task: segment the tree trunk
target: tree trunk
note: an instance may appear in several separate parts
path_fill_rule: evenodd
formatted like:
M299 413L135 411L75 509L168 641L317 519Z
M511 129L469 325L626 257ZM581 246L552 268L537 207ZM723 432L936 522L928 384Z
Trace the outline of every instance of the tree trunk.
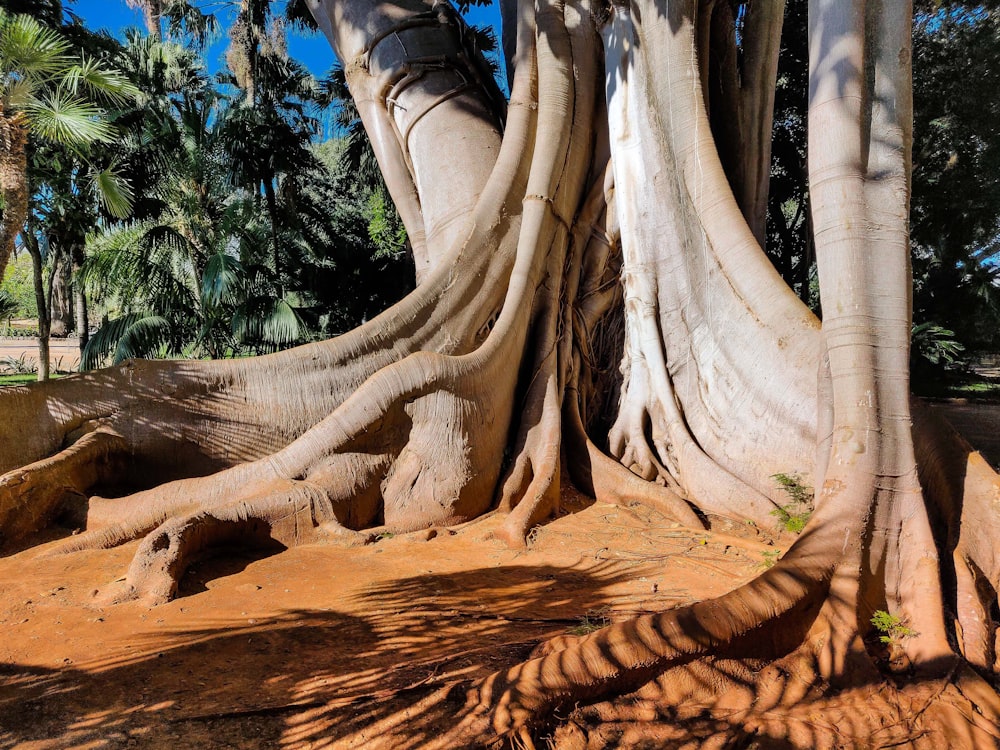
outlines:
M49 316L50 326L50 336L58 338L65 338L74 329L75 321L73 305L73 295L72 262L68 253L59 250L57 246L51 256L52 268L51 275Z
M732 53L722 4L689 0L592 5L586 0L547 0L519 5L510 51L511 97L506 111L480 73L462 24L445 3L314 0L309 4L341 60L393 195L408 199L407 232L425 238L425 268L419 288L392 309L339 338L248 362L138 362L0 396L0 404L38 426L16 440L5 423L0 434L0 525L8 542L28 538L63 508L109 478L146 487L123 500L87 500L89 530L63 543L69 552L143 540L125 577L103 590L104 601L170 599L189 560L209 545L266 534L288 545L373 527L402 532L469 521L494 508L506 517L499 535L514 545L558 509L563 469L581 489L606 502L647 502L688 527L768 524L788 501L773 476L795 474L820 488L807 525L776 565L727 595L543 644L531 658L476 683L427 692L415 705L337 741L345 747L468 747L494 742L533 748L545 736L557 747L640 747L648 724L674 722L702 735L678 713L681 703L728 727L705 744L762 740L797 747L856 745L994 747L1000 724L1000 698L970 666L995 675L999 560L995 554L997 477L961 440L908 401L909 272L906 224L910 149L909 6L868 0L813 0L810 9L810 202L825 315L822 326L774 271L752 229L764 189L774 39L742 41L749 100L726 93L723 55ZM886 659L869 622L879 612L908 625ZM744 33L775 34L781 3L755 3ZM727 119L739 122L749 163L724 157ZM834 732L787 712L822 712ZM912 729L896 715L904 705L916 706Z
M272 261L275 278L275 291L278 297L283 297L283 283L281 277L282 270L280 265L281 249L279 245L278 230L277 201L272 180L264 179L263 184L270 227Z
M50 325L49 310L43 275L44 264L36 235L29 229L24 234L25 246L32 260L33 281L36 304L38 311L38 381L48 380L50 365Z
M79 338L79 345L81 356L85 349L89 340L89 317L88 304L86 296L86 292L82 284L76 283L74 286L74 296L75 302L74 306L76 331Z
M73 281L75 328L78 336L81 355L84 351L89 340L89 314L86 288L79 276L85 257L85 246L81 243L76 243L73 248Z
M12 116L7 115L0 105L0 196L2 200L0 222L0 280L4 275L7 264L14 253L16 237L23 230L28 214L28 197L26 149L27 141L27 129L22 117L16 113Z

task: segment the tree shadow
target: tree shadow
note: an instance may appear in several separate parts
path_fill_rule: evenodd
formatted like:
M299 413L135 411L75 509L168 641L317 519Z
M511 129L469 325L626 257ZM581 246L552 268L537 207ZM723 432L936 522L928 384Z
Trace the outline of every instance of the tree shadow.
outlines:
M136 634L123 657L97 654L89 661L52 667L13 663L0 665L0 749L35 743L45 747L221 747L334 746L338 737L367 725L397 702L411 702L449 683L480 678L524 660L539 641L564 633L585 613L608 605L610 587L626 579L636 569L601 560L584 571L541 565L486 567L457 573L421 575L379 582L353 596L342 610L286 610L268 618L220 618L199 628ZM411 730L416 748L428 737L417 720ZM203 573L217 574L220 561L206 563Z

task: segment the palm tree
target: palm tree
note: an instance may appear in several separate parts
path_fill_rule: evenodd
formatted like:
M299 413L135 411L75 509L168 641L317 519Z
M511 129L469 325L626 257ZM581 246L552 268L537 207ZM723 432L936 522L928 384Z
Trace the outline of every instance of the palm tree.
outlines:
M183 32L199 46L203 46L217 29L217 23L213 14L207 14L186 0L125 0L128 7L142 9L146 27L150 37L157 42L164 42L163 21L166 21L171 33Z
M268 227L247 192L234 190L229 182L220 143L220 97L209 90L193 95L189 92L171 99L173 114L158 122L152 117L145 123L159 132L160 161L166 166L150 193L160 207L159 212L140 221L109 228L90 240L82 275L91 291L114 309L87 346L83 359L84 369L129 357L188 355L219 357L233 352L270 350L299 342L303 333L298 317L286 302L273 294L273 273L260 260L260 249L267 246Z
M119 71L92 57L74 55L71 44L55 29L47 27L29 15L11 15L0 9L0 165L0 201L4 210L0 234L0 278L14 249L15 238L24 228L28 212L29 193L27 151L30 137L39 141L65 145L82 152L91 144L111 141L114 131L108 120L107 105L121 104L138 95L138 90ZM97 179L109 190L101 190L102 201L112 213L123 215L128 211L129 195L116 180L113 172L107 172Z
M34 188L29 177L28 148L65 147L78 159L88 163L88 151L97 144L110 142L115 131L110 122L108 107L123 104L138 96L139 90L117 70L94 57L76 53L72 44L59 31L26 14L12 15L0 8L0 181L0 203L4 213L0 225L0 278L13 252L16 238L21 234L34 266L36 295L39 308L39 381L48 378L48 318L42 272L44 246L32 233L35 227L28 227L29 204ZM131 193L112 168L90 170L90 182L107 211L116 216L125 216L131 204Z
M256 196L263 196L271 230L272 266L280 295L282 277L277 191L283 175L302 173L316 166L317 162L310 149L310 143L319 130L319 123L311 113L325 101L320 86L304 67L287 55L284 19L272 17L269 0L241 0L239 13L230 34L231 42L226 59L233 77L230 81L240 89L240 94L226 111L222 131L232 184Z

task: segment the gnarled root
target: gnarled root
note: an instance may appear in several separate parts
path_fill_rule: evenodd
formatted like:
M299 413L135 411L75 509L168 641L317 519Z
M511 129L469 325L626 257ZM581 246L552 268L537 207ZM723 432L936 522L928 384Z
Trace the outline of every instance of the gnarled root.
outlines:
M135 600L150 606L164 603L173 598L184 571L199 554L216 545L233 544L267 546L273 544L294 544L313 533L312 508L308 490L303 492L294 487L288 490L265 495L250 501L241 501L210 510L172 518L153 530L142 542L123 580L112 584L99 594L99 600L106 604Z
M99 429L83 436L80 440L50 457L8 472L0 477L0 537L6 547L15 545L29 535L45 527L71 503L86 504L86 490L103 481L113 481L121 471L128 445L120 435L108 430Z

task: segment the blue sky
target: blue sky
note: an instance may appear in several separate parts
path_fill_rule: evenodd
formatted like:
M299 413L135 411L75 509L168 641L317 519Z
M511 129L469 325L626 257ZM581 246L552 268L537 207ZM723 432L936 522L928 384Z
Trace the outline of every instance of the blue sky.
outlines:
M143 17L138 9L129 8L124 0L73 0L69 8L81 17L89 28L106 30L121 39L123 30L129 27L144 27ZM322 76L327 72L334 60L333 52L325 38L319 34L307 36L296 32L289 37L289 54L304 64L315 76ZM218 0L209 0L198 4L207 12L215 13L222 27L220 37L206 51L206 61L212 73L224 66L224 54L227 44L226 32L236 14L238 3L234 1Z
M124 29L134 26L144 28L142 13L137 9L129 8L124 0L71 0L69 8L81 17L89 28L106 30L120 39ZM325 75L334 61L334 55L327 41L321 34L309 35L293 32L289 38L289 54L307 67L313 75L320 77ZM206 61L212 73L224 66L224 54L227 44L226 32L235 17L238 5L237 0L206 0L197 4L205 11L215 13L222 27L220 37L205 52ZM470 23L499 25L497 5L492 5L486 8L473 8L468 19Z

